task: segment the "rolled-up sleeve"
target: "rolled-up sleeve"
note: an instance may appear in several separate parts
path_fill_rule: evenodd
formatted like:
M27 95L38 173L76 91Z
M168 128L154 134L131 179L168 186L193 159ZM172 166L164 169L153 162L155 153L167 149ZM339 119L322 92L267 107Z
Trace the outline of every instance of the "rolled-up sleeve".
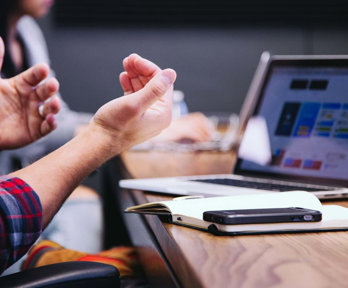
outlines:
M1 176L0 179L0 273L23 256L35 242L40 235L42 230L42 208L39 197L29 185L19 178L14 178L7 176Z

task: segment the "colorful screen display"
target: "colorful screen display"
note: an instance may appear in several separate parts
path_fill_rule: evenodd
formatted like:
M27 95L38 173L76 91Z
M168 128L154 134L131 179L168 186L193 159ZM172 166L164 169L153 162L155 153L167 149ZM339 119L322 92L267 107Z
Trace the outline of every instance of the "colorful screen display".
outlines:
M310 177L347 180L348 176L348 67L300 67L282 66L272 68L263 90L261 101L258 105L257 116L264 118L267 124L272 156L270 163L264 166L245 160L241 161L239 168L243 170Z

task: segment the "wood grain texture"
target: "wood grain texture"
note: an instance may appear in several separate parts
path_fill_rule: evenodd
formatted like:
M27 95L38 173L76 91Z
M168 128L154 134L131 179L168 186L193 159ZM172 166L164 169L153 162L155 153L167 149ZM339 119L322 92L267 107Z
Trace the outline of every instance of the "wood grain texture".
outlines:
M138 253L139 259L142 264L143 269L152 288L153 287L161 287L176 288L180 286L175 275L171 270L169 264L168 266L163 254L154 240L153 233L145 222L143 215L128 213L123 213L123 220L127 228L131 242L136 248ZM120 200L120 207L123 212L126 208L135 204L134 198L137 193L135 192L130 193L124 189L120 189L115 196ZM140 191L138 194L143 195Z
M182 287L189 287L193 288L198 287L202 287L199 275L193 275L194 271L189 265L189 263L186 259L179 247L171 236L166 229L166 228L157 216L153 215L143 215L147 223L150 227L153 232L156 239L159 245L159 248L165 255L166 260L175 274L178 281ZM132 194L137 204L146 203L147 199L141 191L133 191ZM172 198L163 196L160 200L168 200Z
M284 234L241 236L215 236L208 233L172 224L164 223L173 245L178 246L172 251L165 251L168 258L174 257L175 250L179 250L187 266L192 270L190 274L193 278L196 274L203 287L317 287L348 287L348 232L335 232ZM150 194L146 194L146 198L150 201L166 200L169 198ZM346 201L338 201L328 204L341 204L348 205ZM168 238L161 244L168 246ZM160 245L163 240L159 237Z
M279 286L294 287L347 287L348 249L348 233L304 234L265 235L249 236L221 237L213 236L203 232L194 232L187 228L170 226L166 228L188 260L195 273L199 275L205 287L224 287L228 282L228 287L275 287Z
M161 151L148 151L144 152L138 151L127 151L122 154L122 158L128 170L134 178L162 177L181 176L231 173L235 159L235 152L207 152L199 151L191 153L189 152Z

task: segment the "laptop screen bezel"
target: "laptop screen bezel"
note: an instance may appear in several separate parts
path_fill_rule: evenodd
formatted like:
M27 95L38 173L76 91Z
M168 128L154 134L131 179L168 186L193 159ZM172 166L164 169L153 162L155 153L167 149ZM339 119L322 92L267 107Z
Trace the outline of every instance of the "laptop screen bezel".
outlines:
M325 68L330 67L344 67L348 68L348 55L344 55L342 56L274 56L270 57L265 73L264 77L258 77L259 81L262 79L263 83L259 83L260 89L254 93L258 94L253 96L256 100L253 110L250 114L250 117L257 116L264 97L264 93L272 72L275 67L321 67ZM327 186L335 186L348 187L348 180L323 178L319 177L293 175L285 174L280 172L278 173L258 171L245 169L242 168L242 164L244 160L238 157L236 163L232 172L237 175L262 178L295 182L324 185Z

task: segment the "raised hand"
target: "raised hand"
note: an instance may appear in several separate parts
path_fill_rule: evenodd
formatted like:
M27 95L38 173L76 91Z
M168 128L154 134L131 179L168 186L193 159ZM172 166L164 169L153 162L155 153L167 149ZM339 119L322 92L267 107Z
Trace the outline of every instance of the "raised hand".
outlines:
M176 78L175 70L167 69L160 71L141 89L136 92L116 99L111 101L100 108L95 115L91 124L98 131L103 131L97 134L105 138L105 134L109 139L104 143L109 143L109 150L114 149L119 153L120 147L123 151L131 146L142 142L156 135L169 125L171 118L173 84ZM112 144L119 143L116 145Z
M58 91L59 85L57 80L53 78L49 79L42 84L39 84L48 77L49 67L44 64L39 64L10 79L0 79L0 122L1 126L0 141L0 150L6 149L17 148L28 144L38 139L54 130L57 125L54 116L60 110L60 100L56 97L51 97ZM0 72L2 67L4 52L4 44L0 37Z
M173 121L170 126L159 135L151 140L153 142L175 142L188 140L194 142L203 142L212 140L213 129L207 118L202 113L191 113L184 117ZM138 91L144 87L152 78L162 71L156 64L136 54L132 54L123 60L123 66L125 71L120 74L120 83L124 91L125 95Z
M133 93L143 88L155 75L162 70L155 64L147 59L143 58L136 54L132 54L123 60L123 64L125 71L120 74L120 83L124 91L125 95Z

